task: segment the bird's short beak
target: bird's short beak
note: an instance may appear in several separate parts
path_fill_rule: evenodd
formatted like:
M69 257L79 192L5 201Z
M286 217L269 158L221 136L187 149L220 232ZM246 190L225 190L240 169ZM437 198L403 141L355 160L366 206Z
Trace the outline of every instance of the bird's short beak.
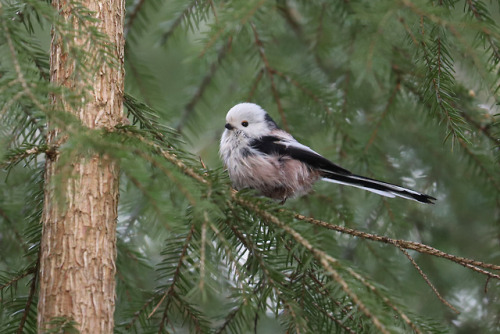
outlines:
M230 123L226 123L225 126L226 129L231 130L235 128L230 124Z

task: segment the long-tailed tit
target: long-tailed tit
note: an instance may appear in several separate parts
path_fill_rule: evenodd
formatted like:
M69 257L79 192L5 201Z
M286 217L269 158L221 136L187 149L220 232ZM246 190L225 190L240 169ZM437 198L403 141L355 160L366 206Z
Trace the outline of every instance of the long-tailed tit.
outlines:
M220 141L220 155L228 170L231 181L236 189L251 188L259 191L262 195L284 202L289 198L306 194L311 190L313 183L320 179L327 181L356 187L370 191L386 197L401 197L424 203L432 203L436 198L403 187L357 175L333 163L308 147L299 143L287 132L279 128L267 112L257 105L252 103L240 103L231 108L226 117L225 130Z

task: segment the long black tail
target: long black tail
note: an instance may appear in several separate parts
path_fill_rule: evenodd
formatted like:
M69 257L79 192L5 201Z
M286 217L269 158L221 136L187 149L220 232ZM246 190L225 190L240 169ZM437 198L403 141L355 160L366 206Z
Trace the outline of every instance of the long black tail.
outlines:
M353 174L340 174L329 172L324 172L323 177L324 181L346 185L364 189L377 194L388 197L400 197L424 203L434 204L436 198L410 189L384 182Z

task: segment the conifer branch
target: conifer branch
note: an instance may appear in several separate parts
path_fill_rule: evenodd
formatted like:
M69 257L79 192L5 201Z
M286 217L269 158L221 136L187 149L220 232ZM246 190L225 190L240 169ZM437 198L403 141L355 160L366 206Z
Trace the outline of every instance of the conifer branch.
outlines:
M227 240L222 234L220 230L214 225L210 223L210 227L214 232L217 238L220 240L224 247L225 252L225 256L227 257L230 264L229 266L233 265L234 271L230 273L235 275L237 278L236 282L241 290L243 288L241 282L243 278L243 271L238 261L233 254L231 246ZM245 298L244 303L248 302Z
M143 79L139 70L137 67L136 62L130 60L127 64L131 70L131 74L135 79L137 83L137 87L145 101L148 105L151 105L151 101L149 99L149 93L150 89L145 88L148 86L144 83L147 83ZM129 59L135 57L131 51L130 50L128 42L125 46L124 51L126 58ZM124 98L124 103L126 103L127 99L127 95Z
M157 202L153 196L147 191L147 189L139 180L124 169L122 167L122 170L127 177L135 186L150 202L150 203L157 214L160 214L161 212L160 208ZM135 217L131 217L129 220L130 222L125 233L127 235L133 223L133 218Z
M253 257L256 257L260 265L260 267L265 277L266 283L268 283L272 288L277 297L285 304L286 308L290 313L296 324L298 324L297 317L296 313L293 308L289 301L284 297L282 293L278 287L278 283L273 279L269 269L262 256L259 250L254 247L255 243L251 240L250 240L248 235L244 235L235 225L231 224L227 221L229 227ZM296 328L297 334L301 333L300 332L299 328Z
M18 328L17 333L20 334L24 333L24 329L27 318L35 295L37 290L36 289L38 281L38 275L39 271L40 261L41 252L39 251L38 259L37 260L34 268L33 275L30 285L30 288L27 301L25 305L25 307L23 311L23 315L19 323L19 327Z
M187 314L188 317L194 325L195 327L194 329L196 333L201 333L203 334L208 332L208 327L204 324L205 320L201 315L199 311L194 308L187 302L177 293L174 291L171 296L177 301L179 310L183 313ZM161 329L158 333L162 333ZM189 332L192 332L191 327Z
M473 0L466 0L469 9L473 15L479 22L483 22L494 23L492 19L484 9L484 4L481 3L481 1ZM488 29L483 28L479 33L485 35L490 47L493 56L492 62L497 65L500 60L500 49L493 39L492 35Z
M461 257L446 253L424 244L416 242L389 238L390 237L376 235L345 227L335 225L296 213L292 213L294 217L299 220L305 221L312 224L365 239L400 246L405 249L409 249L434 256L444 258L471 269L492 278L500 279L500 275L495 274L485 270L481 270L480 268L495 270L500 270L500 265L496 265ZM162 150L162 155L174 164L183 172L187 175L204 184L209 183L205 178L197 173L174 156Z
M420 333L420 331L416 325L412 322L406 314L405 314L398 308L386 297L382 294L376 288L360 275L349 268L348 269L349 274L355 278L371 291L379 297L392 309L401 316L402 319L413 329L415 333ZM319 287L315 289L318 294L323 295L328 295L328 287L323 284L320 279L316 276L314 271L312 271L307 274L317 286ZM349 332L352 332L352 329L346 326L335 317L324 310L324 308L317 308L327 316L327 317L335 321L340 326ZM344 315L352 320L353 318L349 310L344 307L343 306L342 311ZM294 259L300 264L303 264L301 260L295 255L293 255ZM291 249L286 243L285 246L290 253ZM340 302L334 301L339 306L341 306ZM315 307L318 304L314 303Z
M470 157L479 168L482 174L483 173L484 174L487 180L489 185L493 186L496 190L500 191L500 185L498 180L498 176L495 177L495 175L491 174L490 170L487 169L482 161L471 151L469 147L463 140L459 140L459 143L462 148L466 154Z
M247 101L251 101L252 100L254 95L261 80L265 71L265 68L261 68L257 73L257 75L253 81L250 87L250 91L247 96Z
M337 282L345 293L350 297L352 301L360 310L373 324L379 331L385 334L388 334L389 332L379 319L375 316L361 300L352 290L349 285L331 265L339 266L338 261L329 255L313 246L299 233L273 215L259 208L259 207L236 196L233 196L233 200L256 213L267 221L272 223L283 230L311 253L321 265L325 271L333 280Z
M272 72L283 79L288 83L290 83L304 93L314 101L323 109L324 109L327 114L331 114L332 111L330 107L329 107L324 103L320 97L315 94L309 89L305 87L295 79L288 75L275 69Z
M127 22L124 25L124 38L126 39L129 32L134 22L143 6L146 1L147 0L137 0L133 8L129 13Z
M12 221L6 212L1 208L0 209L0 216L11 228L19 244L23 246L24 250L27 251L27 247L25 241L24 241L22 236L16 227L16 226ZM3 168L1 164L0 163L0 168ZM1 292L2 288L0 285L0 290Z
M265 4L266 0L261 0L253 6L249 8L248 11L244 12L240 19L236 18L233 19L234 22L239 21L239 25L243 26L247 23L260 8ZM205 45L199 56L199 57L203 57L205 54L213 45L225 31L228 28L225 26L223 26L217 30L210 39Z
M371 135L370 138L365 146L364 151L365 153L373 143L377 135L379 129L389 110L394 101L397 94L400 91L401 85L399 77L396 82L395 86L388 100L382 113L379 118Z
M7 41L8 46L11 54L11 57L17 77L18 82L21 84L22 90L40 110L46 113L46 109L40 101L33 92L27 82L25 78L20 64L18 60L18 56L16 51L7 25L5 21L6 20L2 20L2 26L4 31L4 35ZM26 108L22 108L25 113L29 119L42 134L45 134L45 128L33 117L31 113L26 110Z
M223 324L216 329L215 334L219 334L224 332L229 325L233 322L238 314L239 313L243 311L243 307L246 306L251 305L249 300L245 298L244 298L239 305L235 308L224 318L225 320ZM253 296L254 295L258 295L256 294L265 286L262 284L257 284L252 291Z
M417 242L398 239L393 239L385 236L381 236L329 223L299 214L295 213L290 213L297 219L318 226L364 239L390 244L406 249L415 250L415 251L433 256L447 259L466 267L472 266L477 267L494 270L500 270L500 265L496 265L461 257L446 253L427 245ZM500 279L500 275L494 274L487 271L479 271L478 268L470 268L476 271L486 275L492 278Z
M486 167L484 164L470 148L468 144L459 138L458 142L462 148L465 153L469 156L479 169L488 182L489 185L495 187L495 189L500 190L500 185L496 179ZM403 84L406 89L417 97L420 102L424 103L425 106L430 107L430 102L425 100L425 98L421 93L416 91L415 87L410 83L404 80ZM468 117L467 117L465 112L460 113L468 123L479 129L479 125L473 121L468 121ZM495 143L499 141L491 134L491 140ZM488 134L490 134L487 129Z
M278 111L281 117L283 127L286 131L290 131L288 125L277 88L274 79L274 70L271 66L265 53L264 44L260 38L256 28L254 24L250 22L250 25L254 33L255 44L258 50L261 59L264 64L267 73L269 78L272 92L273 95L278 108Z
M181 133L185 124L196 106L203 96L206 90L212 82L214 76L231 48L232 38L228 37L228 42L221 47L218 52L216 60L209 66L209 71L203 78L195 93L190 100L185 106L176 129L180 133Z
M480 123L473 119L473 117L469 115L466 111L462 110L461 114L464 119L471 125L475 128L487 138L495 145L498 145L500 142L500 138L495 137L495 135L491 134L490 127L486 125L486 126L481 125Z
M38 155L43 153L47 153L49 149L47 145L30 145L24 144L21 148L9 150L5 156L6 159L0 163L0 168L10 168L14 166L23 160L29 157L34 157Z
M175 177L170 170L157 161L155 158L138 149L134 151L135 154L141 157L145 160L149 162L154 166L162 171L176 186L191 204L191 205L196 206L196 201L187 189L183 186L182 182ZM163 153L166 155L169 155L164 150Z
M201 233L200 260L199 264L200 274L200 281L198 285L200 290L203 291L205 279L206 271L205 269L206 265L206 257L207 237L207 233L208 215L206 211L204 211L203 214L203 220L201 228Z
M172 35L176 29L180 26L183 21L184 20L189 17L190 14L194 11L198 9L197 6L201 5L199 0L192 0L185 8L176 18L168 30L164 33L163 33L160 44L164 45L167 41Z
M17 276L13 278L1 285L0 286L0 291L1 291L6 288L10 287L16 284L17 284L17 282L26 277L34 273L35 273L36 268L34 267L29 267Z
M340 320L332 314L324 309L323 307L319 305L315 302L312 302L312 305L314 305L317 311L318 311L323 314L328 318L335 322L338 326L345 330L347 333L354 334L359 333L352 329L348 326L347 326Z
M437 297L442 303L448 307L457 314L461 313L447 301L443 298L433 284L432 284L427 276L413 258L406 250L399 245L396 246L401 250L401 251L408 259L412 264L426 283L431 289Z
M166 298L172 295L175 291L174 292L175 287L180 275L181 268L185 259L189 245L195 229L195 224L192 224L190 229L185 239L183 247L179 255L179 259L171 282L169 288L167 289L158 303L151 312L147 318L151 318ZM166 320L168 324L168 312L171 301L171 297L167 302L167 303L164 309L163 315L159 326L160 332L164 326Z

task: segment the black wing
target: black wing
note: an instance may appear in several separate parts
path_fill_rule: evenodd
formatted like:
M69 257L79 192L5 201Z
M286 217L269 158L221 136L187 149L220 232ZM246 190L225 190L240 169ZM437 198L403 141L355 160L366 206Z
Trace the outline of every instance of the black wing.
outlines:
M289 156L302 162L314 168L322 171L322 178L326 181L352 186L367 190L383 196L392 197L396 196L414 200L420 202L433 204L434 197L392 184L353 174L347 170L333 163L307 147L295 141L292 141L274 136L264 136L251 142L251 147L267 155Z
M306 146L296 142L291 142L275 136L264 136L258 139L254 139L250 144L253 148L261 152L269 155L288 156L307 164L313 168L329 172L345 175L351 175L351 172L335 164L312 150Z

